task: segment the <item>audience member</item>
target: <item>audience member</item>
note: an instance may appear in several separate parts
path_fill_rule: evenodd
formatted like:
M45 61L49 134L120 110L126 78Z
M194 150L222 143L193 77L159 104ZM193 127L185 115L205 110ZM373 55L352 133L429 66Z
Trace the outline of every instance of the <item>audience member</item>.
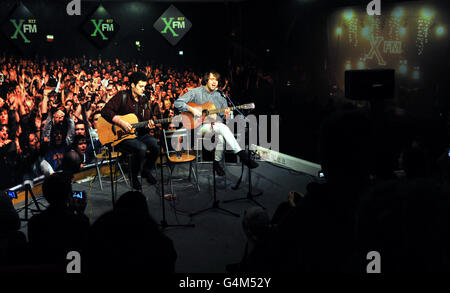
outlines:
M227 265L226 270L229 272L265 272L269 269L264 254L267 250L270 237L271 227L269 215L267 213L263 208L254 206L247 209L244 213L244 217L242 222L242 226L247 239L243 257L240 263Z
M37 264L54 266L54 270L61 270L65 271L66 257L68 252L73 251L77 251L83 254L87 239L89 224L89 219L85 216L75 212L69 206L69 201L72 194L71 182L70 177L64 174L53 174L45 179L42 188L44 198L48 201L49 205L47 209L40 213L32 216L28 224L28 240L34 252L34 260Z
M102 215L91 227L89 235L89 245L88 272L152 272L165 273L174 272L177 255L171 240L160 231L156 223L149 214L146 199L142 193L135 191L129 191L122 195L117 202L115 210Z
M19 231L21 226L19 216L15 209L9 196L5 192L0 192L0 271L3 272L20 271L20 268L27 264L31 255L30 252L30 248L26 240L25 234Z

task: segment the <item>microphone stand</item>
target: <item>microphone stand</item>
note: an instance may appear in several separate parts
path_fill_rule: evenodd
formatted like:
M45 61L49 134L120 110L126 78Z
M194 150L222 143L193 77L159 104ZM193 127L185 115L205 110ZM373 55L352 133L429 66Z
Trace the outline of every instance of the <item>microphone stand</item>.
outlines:
M251 168L248 168L248 180L249 186L247 195L245 197L223 201L223 203L225 203L243 200L249 200L256 204L264 209L266 209L263 205L256 201L254 198L262 195L262 192L255 194L252 193L251 172ZM239 187L242 180L244 169L244 163L242 162L241 176L238 180L237 184L233 187L231 188L236 191ZM245 143L245 149L247 152L249 161L251 159L251 155L250 148L249 146L250 142L249 143ZM220 90L218 90L221 96L227 99L234 105L234 104L228 96L224 95L224 93ZM246 123L245 133L249 138L249 125L250 124ZM248 120L245 116L241 113L244 117L247 121ZM247 142L247 140L245 137L245 142Z
M161 189L162 219L160 225L162 229L164 229L170 227L195 227L195 225L193 224L168 224L166 218L165 206L164 189L163 158L163 146L162 148L164 138L161 130L159 135L160 141L160 152L159 159L160 157L161 178ZM169 160L166 161L169 162Z
M247 167L248 171L248 186L249 184L247 195L244 197L228 200L223 201L223 203L227 203L237 201L243 200L247 200L251 201L257 205L264 209L266 209L264 206L254 199L254 198L262 195L263 193L262 191L258 193L254 194L252 192L252 179L251 181L252 175L251 168ZM234 187L231 188L236 191L239 187L242 180L243 175L244 171L244 163L242 162L241 176L240 177L237 183ZM249 149L249 144L246 143L245 148L247 152L249 161L251 158L251 153ZM246 124L246 134L248 135L249 131L249 127L247 123Z

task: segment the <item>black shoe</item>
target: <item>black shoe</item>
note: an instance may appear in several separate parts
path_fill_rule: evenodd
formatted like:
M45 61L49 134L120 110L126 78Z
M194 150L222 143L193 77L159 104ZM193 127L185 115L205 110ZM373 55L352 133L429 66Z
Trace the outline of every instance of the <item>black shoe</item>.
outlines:
M142 190L142 186L137 176L132 176L131 182L132 188L138 190Z
M157 181L153 176L151 173L152 172L148 169L144 169L142 172L142 177L147 179L147 181L150 185L154 185L158 182Z
M259 165L258 163L253 160L249 158L249 156L247 152L243 150L242 150L236 154L240 157L240 159L248 168L253 169L258 167Z
M225 172L222 167L221 167L219 162L214 160L213 163L213 167L214 173L215 171L218 176L224 176L225 174Z

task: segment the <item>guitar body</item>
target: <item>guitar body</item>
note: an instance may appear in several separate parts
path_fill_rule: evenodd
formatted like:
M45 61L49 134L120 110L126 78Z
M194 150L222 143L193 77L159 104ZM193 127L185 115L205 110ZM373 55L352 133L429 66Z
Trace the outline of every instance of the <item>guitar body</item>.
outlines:
M114 146L126 139L133 139L137 137L135 133L134 127L130 133L126 133L122 128L116 125L110 123L106 121L103 117L99 117L97 124L97 130L100 141L102 145L110 144ZM122 120L126 121L131 124L135 124L139 122L137 116L134 114L126 114L128 115L119 116Z
M182 119L183 127L190 130L194 129L202 125L205 121L206 120L212 120L212 121L216 120L217 116L217 114L209 115L209 111L215 110L216 109L215 105L211 102L208 102L201 105L193 103L187 103L188 106L195 108L201 111L202 113L202 117L194 117L192 113L188 112L181 113Z

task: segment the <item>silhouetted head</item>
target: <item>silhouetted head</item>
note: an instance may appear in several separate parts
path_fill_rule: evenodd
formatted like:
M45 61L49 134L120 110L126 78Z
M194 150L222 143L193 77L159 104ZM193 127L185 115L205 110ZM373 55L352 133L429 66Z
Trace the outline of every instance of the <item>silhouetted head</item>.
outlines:
M71 181L69 177L62 174L55 173L47 177L44 181L42 188L44 198L48 201L51 206L62 206L66 205L69 198L72 192Z
M142 216L149 216L148 207L147 202L145 196L141 192L137 191L128 191L121 196L117 201L116 210L120 212L128 212L138 214Z

